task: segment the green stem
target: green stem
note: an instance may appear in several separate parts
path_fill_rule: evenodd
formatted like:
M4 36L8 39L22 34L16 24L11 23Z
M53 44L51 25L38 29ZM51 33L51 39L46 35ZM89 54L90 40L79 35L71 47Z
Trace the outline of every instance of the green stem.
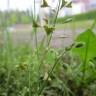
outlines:
M57 9L56 15L54 19L53 27L55 27L58 15L60 8L60 6L61 0L59 0L59 3Z
M87 41L86 44L85 54L85 58L83 64L84 64L83 69L83 76L82 80L84 81L85 80L86 68L88 61L87 63L88 54L89 46L90 38L90 34L88 34L88 37L86 41Z
M4 33L6 34L4 34L5 38L5 43L6 47L5 45L6 48L5 49L7 52L6 56L7 54L7 59L8 73L6 85L6 90L5 94L6 92L5 96L8 96L9 84L10 77L14 63L13 50L12 42L10 34L8 30L7 29ZM9 13L10 9L9 11L9 5L10 1L8 0L7 5L8 13L7 14L7 18L4 19L7 21L7 22L5 26L7 28L9 25L8 21L9 19ZM5 15L5 17L6 17L6 16Z
M58 7L55 18L54 19L53 27L55 27L56 22L60 8L59 9L60 5L61 0L60 0L58 6ZM52 37L53 32L52 32L49 37L47 44L47 47L49 47ZM48 51L49 50L45 50L45 52L43 58L45 57ZM41 61L42 63L42 60Z
M48 76L46 80L47 81L49 77L50 77L56 66L59 62L59 61L64 54L66 53L64 49L64 53L63 51L60 56L57 58L56 57L55 63L54 63L52 68L51 69L48 73ZM41 95L43 90L44 90L46 83L45 81L42 86L42 89L41 87L38 93L38 96L40 96Z
M60 4L61 0L59 0L58 8L56 14L55 18L54 19L53 27L55 27L56 23L56 22L60 8ZM53 66L51 70L48 75L48 77L47 80L54 69L57 64L57 59L56 62ZM42 89L41 87L38 93L38 96L41 94L45 86L45 82L42 86ZM51 39L52 39L52 34L54 33L51 33L50 36L50 38L49 38L47 47L49 47ZM45 52L43 56L43 57L47 56L46 55L48 51L49 50L45 50ZM40 67L41 63L43 63L43 59L45 58L42 59L40 65L39 65Z

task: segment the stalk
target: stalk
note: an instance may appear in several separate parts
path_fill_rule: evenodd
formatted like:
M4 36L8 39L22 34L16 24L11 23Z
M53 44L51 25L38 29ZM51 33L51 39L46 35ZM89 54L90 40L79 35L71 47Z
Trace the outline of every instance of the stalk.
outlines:
M55 18L54 19L53 27L55 28L56 22L60 8L60 6L61 0L59 0L58 8L56 14ZM57 59L52 68L48 73L48 74L47 81L48 79L56 66L58 64L57 60L58 61ZM38 92L38 96L41 95L43 90L44 90L45 86L45 81L42 86ZM41 60L41 62L39 66L40 68L40 66L43 62L44 58L46 55L48 51L49 50L45 50L43 57ZM49 39L47 43L48 44L47 47L49 47L51 39L52 39L52 34L54 33L51 33ZM60 59L59 57L58 59Z
M34 51L35 51L36 48L36 56L37 56L38 64L39 64L38 39L37 39L37 28L35 27L33 28L33 25L32 28L33 29L32 32L34 32L34 36L35 36L35 48ZM31 68L30 68L31 66L29 66L29 96L33 96L31 95L31 72L30 72ZM36 3L35 0L33 2L34 2L33 16L32 16L32 22L33 22L33 20L36 22L36 18L35 17L36 16L36 13L35 12L36 12L36 6L35 6ZM39 77L39 72L38 72L38 77ZM31 35L33 35L33 33ZM34 66L36 66L34 65ZM32 62L32 61L31 61ZM39 71L39 70L38 70ZM39 80L39 79L38 80Z
M88 55L89 45L90 39L90 35L89 33L86 44L85 57L83 64L84 64L83 67L83 76L82 80L84 81L85 79L86 71L87 61Z
M60 8L59 9L60 5L61 0L60 0L58 6L58 7L55 18L54 19L53 27L55 28L57 18ZM47 42L47 47L49 47L52 37L52 34L54 33L51 33ZM48 51L49 50L45 50L44 54L41 60L41 61L40 65L43 61L43 60L46 55Z
M57 57L53 65L53 66L49 72L48 71L48 76L46 80L43 84L38 93L38 96L40 96L42 93L45 87L46 83L46 82L51 75L54 70L56 66L59 62L61 58L66 52L65 49L58 58Z
M7 59L8 73L6 85L6 89L5 94L6 92L5 96L8 96L9 84L10 77L12 70L12 66L13 68L12 63L14 62L13 58L14 60L12 49L13 49L12 42L9 31L7 30L6 30L4 35L5 37L5 43L6 47L5 45L6 48L5 49L7 52L6 56L7 54ZM8 11L6 20L10 19L8 18L9 16L9 10L10 12L9 7L10 0L8 0L7 3L7 7ZM8 27L8 21L7 24L6 23L5 27Z

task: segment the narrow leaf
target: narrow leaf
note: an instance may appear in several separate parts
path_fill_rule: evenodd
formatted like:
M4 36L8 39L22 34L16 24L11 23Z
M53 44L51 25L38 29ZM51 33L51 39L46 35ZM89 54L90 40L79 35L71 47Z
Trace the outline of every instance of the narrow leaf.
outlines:
M65 20L64 23L67 23L72 21L72 18L69 18Z

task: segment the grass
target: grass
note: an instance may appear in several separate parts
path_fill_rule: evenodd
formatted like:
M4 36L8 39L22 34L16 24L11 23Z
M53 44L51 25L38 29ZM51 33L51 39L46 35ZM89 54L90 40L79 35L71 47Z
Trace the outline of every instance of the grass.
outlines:
M46 34L46 38L44 38L41 42L37 43L37 30L42 31L42 29L39 29L37 25L37 21L35 17L35 11L34 12L34 14L33 18L34 22L32 20L32 25L33 27L30 34L31 40L35 39L34 40L34 46L30 43L26 44L19 44L18 46L14 46L12 42L13 42L12 37L11 37L14 32L9 32L5 30L8 25L9 24L5 24L5 26L2 26L4 39L4 45L0 46L0 96L96 96L96 54L94 51L96 44L96 35L92 30L95 26L96 22L95 20L93 24L91 20L89 21L78 21L64 24L58 25L56 23L57 18L60 7L61 2L59 0L59 3L57 7L56 16L54 16L53 25L50 25L47 21L46 24L43 28ZM52 48L50 45L52 38L52 36L54 29L55 26L57 31L58 30L69 29L73 31L73 29L83 28L87 29L86 31L77 36L77 37L73 43L73 44L67 47L56 48ZM45 1L44 3L44 0L42 6L44 7L48 6L47 2ZM22 32L30 32L30 31L26 29ZM16 33L15 31L16 35L20 30ZM35 0L34 0L34 4L35 4ZM35 10L35 6L34 5L34 9ZM32 37L34 36L35 38Z
M70 29L75 29L73 28L77 29L82 28L80 29L84 28L82 29L89 28L89 26L91 26L94 20L86 20L84 21L77 21L73 22L75 21L64 24L56 24L56 28L57 30Z
M58 18L57 21L57 23L61 24L65 24L63 23L65 22L67 18L73 18L73 21L81 21L94 20L96 16L95 12L96 14L96 10L95 9L84 13L79 14L67 17Z
M74 27L77 28L87 28L92 25L92 23L94 20L95 18L96 20L95 16L96 18L96 13L95 15L96 11L96 10L93 10L83 13L71 16L67 17L58 18L57 20L57 24L56 28L59 29L68 29L66 28L70 29L69 28L73 29ZM72 18L72 21L67 23L64 23L68 18Z
M30 89L31 87L30 94L32 95L36 94L36 90L38 93L38 83L41 88L44 87L43 92L43 94L53 94L53 96L59 95L62 96L63 93L63 96L68 96L68 94L74 94L77 96L76 94L79 94L79 93L76 92L82 92L81 94L88 94L86 95L90 96L92 95L95 96L96 92L95 94L95 81L96 75L95 77L96 72L95 67L95 61L91 61L93 62L90 68L90 63L91 62L87 63L87 68L85 76L84 84L82 86L82 67L83 69L82 61L79 61L79 58L78 58L73 55L72 56L71 50L62 48L60 49L48 49L48 52L44 58L43 56L44 61L40 67L40 76L38 80L38 64L36 52L36 48L33 52L30 45L19 45L18 47L13 49L14 56L14 60L11 61L14 61L9 63L12 64L12 65L9 82L7 86L10 86L8 87L3 87L7 85L6 84L7 73L9 69L8 70L9 65L7 61L6 51L4 49L0 49L1 53L0 51L0 82L2 82L0 85L1 90L0 91L0 95L4 94L6 88L8 88L8 95L11 96L20 96L24 95L25 96L30 96L28 95L29 91L29 85L28 81L29 67L30 69ZM39 58L42 58L43 54L43 49L38 46ZM89 90L88 88L91 88L91 86L94 86L94 88ZM56 68L55 65L53 64L56 64ZM90 93L91 95L87 95L89 94ZM6 65L7 63L7 67ZM39 92L41 92L40 90ZM73 96L75 95L71 95ZM53 66L54 65L54 68Z

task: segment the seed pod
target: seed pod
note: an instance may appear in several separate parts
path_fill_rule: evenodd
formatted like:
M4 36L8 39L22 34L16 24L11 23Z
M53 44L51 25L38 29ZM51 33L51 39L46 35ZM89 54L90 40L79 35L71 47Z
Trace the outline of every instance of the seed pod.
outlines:
M25 64L20 64L19 67L21 70L26 70L28 66L26 65L28 64L23 63Z
M33 25L32 26L36 28L36 27L40 27L40 26L37 22L33 20L32 24L33 22Z
M43 5L42 3L41 7L49 7L47 2L45 1L47 0L43 0Z
M65 8L65 5L68 3L64 0L62 0L61 8L60 8L61 10L64 6Z
M69 3L64 7L72 8L72 2L71 2Z
M54 27L45 25L44 28L48 36L49 34L50 36L51 32L52 34L55 28Z

